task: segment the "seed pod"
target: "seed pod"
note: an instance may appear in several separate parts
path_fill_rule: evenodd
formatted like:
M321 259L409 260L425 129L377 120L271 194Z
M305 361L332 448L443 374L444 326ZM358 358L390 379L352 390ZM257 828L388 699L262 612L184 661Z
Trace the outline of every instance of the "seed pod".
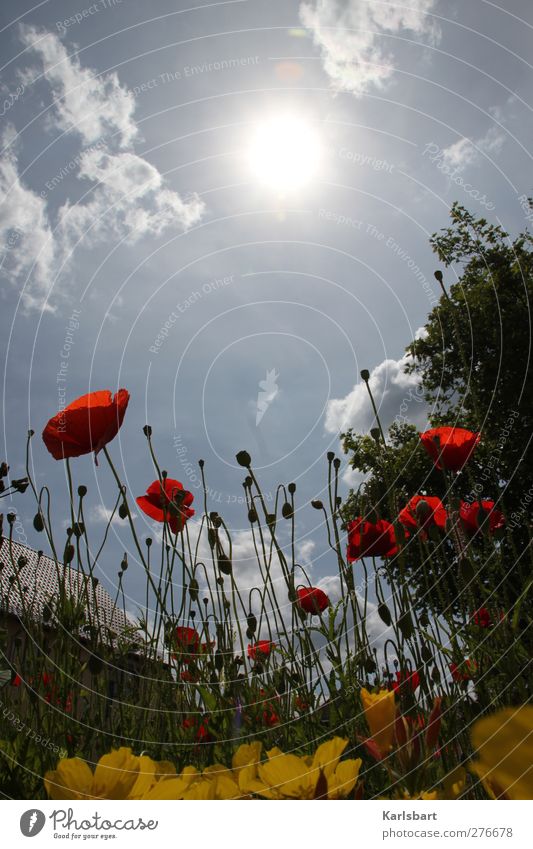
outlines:
M414 631L413 621L409 613L404 613L399 617L398 621L398 625L405 639L409 639L412 635Z
M231 561L225 553L221 552L218 555L218 565L221 572L226 575L230 575L232 572L232 565Z
M257 620L256 616L252 613L250 613L247 618L247 623L248 629L251 633L252 636L255 632L257 628Z
M118 510L118 514L121 519L126 519L128 515L128 510L127 506L125 502L122 502L119 507Z
M79 538L85 533L85 527L83 523L75 523L73 526L73 532L76 537Z
M266 522L269 528L270 528L274 529L276 524L276 515L274 514L267 514L266 518Z
M360 373L361 378L364 382L368 382L370 375L368 369L362 369Z
M390 626L392 621L391 615L389 609L386 604L382 603L378 605L378 613L383 622L388 626Z
M433 659L433 656L431 651L428 645L427 644L423 644L421 650L421 655L423 660L427 663L431 663Z
M290 494L294 494L296 491L296 484L294 483L289 483L288 486L288 491Z
M251 508L248 513L248 519L251 524L252 524L258 521L258 516L256 510L253 508Z
M128 554L124 553L124 556L121 562L121 568L122 572L125 572L128 568L128 560L127 555Z
M151 437L152 433L152 427L148 425L145 425L143 428L143 432L146 437L149 438Z
M73 559L75 554L75 550L73 544L67 543L64 550L63 559L63 563L67 566Z
M322 510L323 508L323 502L319 500L313 500L312 502L311 500L311 505L314 509L318 510Z
M84 485L80 485L77 490L79 498L83 498L87 493L87 487Z
M188 589L191 600L195 602L198 600L199 592L199 585L197 580L193 578L190 582Z
M44 522L42 514L39 511L34 517L33 521L33 525L34 529L38 532L42 532L44 529Z

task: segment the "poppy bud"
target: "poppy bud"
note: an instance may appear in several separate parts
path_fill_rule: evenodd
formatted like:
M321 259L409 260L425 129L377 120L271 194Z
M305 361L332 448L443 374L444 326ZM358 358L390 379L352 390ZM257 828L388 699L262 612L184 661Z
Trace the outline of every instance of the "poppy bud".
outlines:
M152 544L152 539L149 537L147 537L145 541L147 547L150 548Z
M334 462L333 464L335 469L337 470L339 469L341 465L341 461L339 458L335 458Z
M432 652L431 651L427 644L423 644L421 650L421 655L424 662L428 663L432 662L433 658Z
M364 382L368 382L370 375L369 370L367 369L362 369L360 373L361 378Z
M236 455L236 459L240 466L248 468L251 464L251 456L247 451L243 450Z
M34 529L38 532L42 532L44 529L44 521L41 513L39 511L35 516L33 520L33 525Z
M437 269L434 273L434 276L437 281L442 284L443 280L443 276L442 271L438 270Z
M248 513L248 518L249 522L253 524L253 523L257 522L258 518L257 511L253 508L251 508Z
M198 462L198 466L199 464L200 469L203 469L205 465L205 461L203 459L199 459Z
M218 555L218 565L221 572L226 575L230 575L232 571L232 565L231 561L225 553L221 552Z
M126 519L128 515L128 510L127 506L125 502L122 502L119 507L118 512L119 517L122 519Z
M146 437L149 438L150 438L152 434L152 430L151 426L147 425L146 424L143 428L143 432Z
M334 452L330 451L327 454L327 458L330 463L334 460L335 456Z
M83 498L87 493L87 487L84 485L80 485L77 490L79 498Z
M313 500L312 502L311 500L311 505L314 509L318 510L322 510L323 509L323 505L322 501L318 500Z
M255 615L253 614L251 612L247 618L247 624L249 631L251 631L252 635L254 634L257 628L257 619Z
M401 631L404 638L409 639L412 635L414 631L413 621L409 613L404 613L399 617L398 621L398 625Z
M370 431L370 435L378 445L380 443L381 435L379 429L380 428L371 428Z
M83 523L75 523L73 527L73 532L76 537L79 538L85 533L85 527Z
M435 698L433 708L429 717L426 733L426 743L429 748L434 748L437 744L440 731L441 721L441 705L442 699L439 697Z
M188 589L190 597L192 601L197 601L199 592L199 585L197 580L193 578L190 582Z
M274 529L276 524L276 515L274 514L267 514L266 519L266 520L268 527Z
M9 525L13 525L16 519L16 514L15 514L11 512L7 514L7 520Z
M4 460L0 465L0 479L1 477L5 477L7 476L9 471L9 467Z
M127 555L128 554L124 553L124 556L121 562L121 569L124 573L128 568L128 562Z
M290 494L294 494L296 491L296 484L294 483L289 483L288 486L288 491Z
M216 544L217 536L216 532L213 528L209 528L208 531L208 540L209 546L210 546L212 550L214 548Z

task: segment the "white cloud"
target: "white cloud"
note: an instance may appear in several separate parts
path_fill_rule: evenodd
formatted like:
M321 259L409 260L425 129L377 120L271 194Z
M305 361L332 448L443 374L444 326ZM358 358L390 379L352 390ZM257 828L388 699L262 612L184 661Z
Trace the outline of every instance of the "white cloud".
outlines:
M110 522L113 512L110 508L106 508L104 504L97 504L92 507L89 514L89 522L96 524L106 524ZM119 517L116 511L112 521L124 522ZM132 518L136 518L137 514L132 512L131 514Z
M490 159L499 152L505 140L505 134L497 127L491 127L484 136L474 141L464 137L446 148L442 152L442 160L445 165L452 169L459 171L464 170L467 166L480 164L487 155Z
M427 408L424 404L419 380L416 374L405 374L405 367L410 359L407 355L398 360L386 359L372 370L370 374L369 383L378 411L384 431L395 421L412 423L423 428L427 421ZM326 413L325 429L330 433L339 433L351 428L360 433L367 433L376 423L366 386L361 380L344 398L330 400Z
M300 4L300 16L302 23L312 31L314 41L321 49L324 68L336 87L360 95L371 85L382 87L393 73L394 52L394 40L382 36L397 35L435 40L438 34L433 19L429 14L434 5L434 0L411 0L410 5L398 5L372 0L315 0Z
M129 149L137 134L137 127L133 118L135 99L120 83L116 73L98 74L90 68L84 68L76 57L68 55L66 48L55 34L39 31L31 27L21 27L21 38L30 53L36 53L43 65L43 78L50 87L54 100L47 124L77 137L81 144L80 152L67 163L67 173L74 173L92 189L83 202L73 204L67 199L52 218L45 194L37 194L20 176L16 153L16 134L12 128L3 134L3 150L0 154L0 236L8 250L4 252L3 272L14 285L24 284L23 305L41 309L59 273L70 267L75 247L88 248L112 240L132 244L147 236L158 236L168 228L188 229L201 219L205 206L196 194L185 199L166 185L164 178L155 166Z
M32 292L27 290L25 294L26 302L31 304L35 301L40 301L53 267L55 250L54 241L47 218L45 201L36 193L24 186L19 177L15 151L11 150L0 157L0 236L4 250L3 254L2 271L10 280L23 280L32 272L36 291Z

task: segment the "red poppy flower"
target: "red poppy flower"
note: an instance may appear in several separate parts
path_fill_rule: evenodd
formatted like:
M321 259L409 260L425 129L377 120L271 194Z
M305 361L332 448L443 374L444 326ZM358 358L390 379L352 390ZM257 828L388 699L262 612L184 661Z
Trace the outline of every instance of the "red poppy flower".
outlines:
M391 557L398 553L393 525L386 520L380 519L375 524L365 520L360 516L348 524L348 539L347 558L349 562L353 562L365 556L380 557Z
M14 676L11 681L11 686L18 687L20 687L22 683L22 679L18 673L15 673Z
M425 531L429 526L434 525L441 530L445 530L447 516L447 512L441 500L435 496L430 496L416 495L410 499L408 503L400 512L398 516L399 520L406 530L408 537L411 532Z
M473 679L473 677L477 670L477 663L468 659L466 659L459 665L453 662L449 666L453 680L457 683L469 681Z
M174 633L175 645L178 650L184 653L192 654L196 654L200 647L200 637L198 633L194 628L182 626L177 626Z
M188 717L183 720L182 726L185 730L196 729L195 737L197 741L206 743L211 741L212 737L209 733L208 728L209 716L201 720L197 717Z
M437 468L458 471L462 469L469 459L480 438L480 434L466 429L454 427L437 427L420 434L420 438L425 449L434 462Z
M95 392L82 396L70 404L49 420L43 431L42 438L48 450L56 460L79 456L94 452L96 457L99 451L116 436L122 424L130 396L127 390L121 389L113 396L109 390Z
M463 526L466 532L474 536L479 530L480 511L485 514L482 520L488 515L489 521L489 532L493 533L503 528L506 522L505 517L501 511L496 508L493 500L484 500L471 503L465 502L461 502L459 514Z
M484 607L481 607L473 613L472 617L472 621L477 625L482 628L488 628L493 624L491 615L488 609Z
M247 652L249 658L254 661L268 657L275 647L275 644L267 640L260 640L252 645L248 645Z
M146 491L146 495L137 498L136 503L146 515L159 522L167 521L173 533L177 533L182 530L188 518L192 517L195 511L189 508L195 498L190 492L185 490L180 482L166 477L162 483L158 480L153 482Z
M297 590L298 599L298 603L302 610L310 614L317 614L322 612L329 606L329 598L320 588L304 587Z
M401 670L397 670L395 677L396 680L392 682L391 686L395 693L399 693L400 689L407 687L414 692L420 686L420 678L417 671L408 672Z
M270 705L266 710L264 710L262 714L263 724L267 727L273 727L280 722L280 717Z

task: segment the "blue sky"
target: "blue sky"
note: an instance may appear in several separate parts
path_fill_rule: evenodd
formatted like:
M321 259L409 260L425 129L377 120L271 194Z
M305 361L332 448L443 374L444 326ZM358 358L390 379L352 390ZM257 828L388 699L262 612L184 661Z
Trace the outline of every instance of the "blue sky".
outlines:
M35 428L33 463L36 482L53 486L59 536L65 501L64 469L46 453L38 434L60 405L59 386L69 401L93 389L127 387L132 395L123 428L111 449L131 494L140 495L154 478L141 428L148 420L162 467L198 494L195 462L204 457L213 504L236 533L243 565L250 551L240 499L242 475L233 458L238 449L248 448L268 493L280 482L298 481L300 557L322 581L335 570L309 500L322 494L328 449L339 450L338 432L349 425L367 431L373 421L358 375L368 367L385 424L401 414L422 427L426 416L412 380L402 373L404 347L423 324L437 292L428 235L445 226L453 199L515 234L528 224L519 198L531 190L532 7L524 0L506 2L409 0L404 4L357 0L231 0L219 3L114 0L27 3L5 1L1 13L2 84L0 159L1 337L4 362L2 454L21 475L26 427ZM88 485L93 537L102 532L113 491L108 470L83 457L74 464L77 482ZM18 541L40 544L31 527L30 494L17 498ZM119 564L122 551L131 549L126 529L114 523L108 562ZM142 578L133 566L128 590L133 608ZM57 382L65 349L69 354L62 384ZM279 161L291 145L295 160ZM301 167L303 179L293 186L291 178ZM143 534L153 527L139 515Z

